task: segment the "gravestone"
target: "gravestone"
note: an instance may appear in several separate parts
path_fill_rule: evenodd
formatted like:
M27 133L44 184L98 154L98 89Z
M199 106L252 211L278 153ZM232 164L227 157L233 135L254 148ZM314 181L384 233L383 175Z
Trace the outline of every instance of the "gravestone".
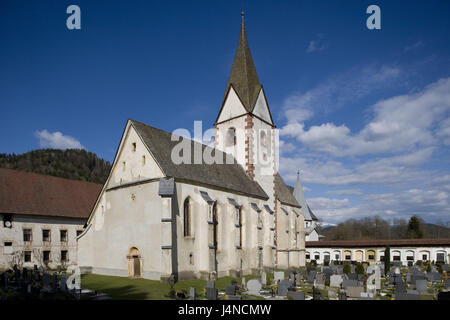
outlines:
M366 284L367 291L371 293L375 293L376 291L381 289L381 275L380 270L377 266L375 269L374 267L373 273L368 277L367 282L367 286Z
M284 278L285 276L283 271L275 271L274 274L274 281L275 285L278 281L284 280Z
M287 295L288 297L292 297L294 301L295 300L305 300L305 296L303 292L288 291Z
M264 272L261 272L261 284L263 285L267 285L267 276L266 272L262 271Z
M44 269L41 265L38 269L41 276L42 276L44 272Z
M356 280L351 280L347 279L342 282L342 288L345 289L349 287L357 287L358 285L358 281Z
M288 288L292 287L292 282L289 280L283 280L279 282L277 291L277 295L280 296L286 296L288 291Z
M333 287L340 287L343 281L342 276L340 275L332 275L330 278L330 286Z
M448 264L443 264L442 266L442 270L443 272L447 272L450 271L450 265Z
M396 293L395 295L395 299L398 300L420 300L420 296L417 294L400 293Z
M314 286L320 289L324 289L325 283L325 278L323 274L320 274L316 275L316 277L314 281Z
M346 289L347 296L351 298L360 298L361 296L361 292L363 292L364 288L359 286L348 286Z
M213 281L207 281L206 286L206 288L215 288L215 282Z
M52 280L51 285L53 290L54 290L55 292L58 287L57 274L54 273L52 276Z
M190 287L189 296L189 300L195 300L195 294L196 296L195 287Z
M423 293L427 291L427 281L425 280L416 280L415 285L416 289L419 293Z
M227 285L225 289L226 296L227 295L235 295L236 293L236 286L234 285Z
M321 292L320 290L313 287L313 300L321 300Z
M448 292L439 292L437 298L438 301L450 301L450 291Z
M316 271L312 271L310 272L309 272L307 281L309 284L313 284L317 273Z
M357 274L355 273L351 273L347 275L349 280L358 280Z
M50 278L48 273L44 273L42 279L43 287L49 289L50 287Z
M301 284L301 274L299 273L297 273L295 277L295 284L296 286L300 286Z
M433 282L439 281L441 280L441 276L439 272L429 272L431 273L427 273L426 278L427 276L428 281Z
M424 275L414 274L411 276L411 280L410 282L415 285L418 280L426 280L426 277Z
M242 288L246 288L246 280L244 276L242 279Z
M242 297L239 295L228 295L228 300L242 300Z
M400 274L400 269L398 266L394 268L394 273L396 274Z
M337 298L337 294L336 291L332 290L328 290L328 297L331 299L335 299Z
M347 296L345 292L340 292L339 295L339 300L347 300Z
M250 294L255 295L259 295L261 290L262 286L259 279L251 279L253 280L249 280L247 284L248 292Z
M419 295L419 291L415 290L410 290L408 289L406 293L409 294Z
M217 300L217 289L214 287L207 287L206 290L206 296L207 300Z
M446 290L450 290L450 278L448 279L444 279L444 287Z
M66 292L67 292L67 278L63 277L62 276L59 284L59 286L61 291Z
M406 283L402 282L398 282L397 284L396 282L395 288L395 292L398 293L406 293L407 291L407 287Z
M2 277L2 284L4 288L8 288L8 274L5 270L5 272L3 272Z

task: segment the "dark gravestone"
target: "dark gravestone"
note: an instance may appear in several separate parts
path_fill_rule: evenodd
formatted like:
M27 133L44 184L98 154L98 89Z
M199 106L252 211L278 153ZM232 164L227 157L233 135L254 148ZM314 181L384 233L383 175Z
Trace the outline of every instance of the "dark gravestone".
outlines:
M450 271L450 265L448 264L443 264L442 267L442 271L445 272Z
M342 282L342 288L345 289L348 287L357 287L358 285L358 281L356 280L351 280L347 279Z
M320 290L313 287L313 300L321 300L321 292Z
M427 276L428 281L433 282L439 281L441 280L441 276L439 272L429 272L431 273L427 273L426 278Z
M398 300L420 300L420 298L419 294L415 294L401 293L396 293L395 295L395 299Z
M206 286L206 288L215 288L215 282L213 281L207 281Z
M217 300L217 289L212 287L207 287L206 290L206 296L207 300Z
M287 295L288 297L292 297L294 301L295 300L305 300L305 296L303 292L288 291Z
M307 281L309 284L313 284L317 273L316 271L312 271L310 272L309 272Z
M351 273L349 274L348 275L348 279L351 280L357 280L358 278L356 273Z
M51 280L52 278L51 284L52 290L57 290L58 286L58 281L57 276L55 273L53 274Z
M339 292L339 300L347 300L347 296L345 292L341 292L340 294Z
M225 289L226 295L235 295L236 293L236 286L234 285L227 285Z
M293 283L289 280L283 280L279 282L277 291L277 295L280 296L286 296L289 288L293 286Z
M239 295L228 295L228 300L242 300L242 297Z
M407 291L407 285L403 282L398 282L397 284L396 282L395 288L395 292L398 293L406 293Z
M448 292L439 292L438 296L437 297L438 300L450 301L450 291Z

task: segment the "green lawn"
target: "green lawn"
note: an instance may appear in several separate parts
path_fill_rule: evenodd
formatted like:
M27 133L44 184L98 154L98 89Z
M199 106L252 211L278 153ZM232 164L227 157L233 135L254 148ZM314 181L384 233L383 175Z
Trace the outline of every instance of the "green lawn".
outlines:
M138 279L133 279L125 277L106 276L93 274L81 275L81 284L83 288L94 290L105 293L114 299L135 299L143 300L147 299L160 300L169 300L170 298L166 297L170 290L170 285L161 281L156 280ZM189 293L189 288L192 286L196 288L196 293L200 299L205 297L206 280L186 280L177 282L173 288L177 291L185 290L187 296ZM219 279L215 282L216 288L223 291L227 285L231 283L232 280L236 280L238 284L241 284L241 278L224 277ZM245 276L246 280L259 277L255 275ZM242 298L255 299L260 297L246 296Z

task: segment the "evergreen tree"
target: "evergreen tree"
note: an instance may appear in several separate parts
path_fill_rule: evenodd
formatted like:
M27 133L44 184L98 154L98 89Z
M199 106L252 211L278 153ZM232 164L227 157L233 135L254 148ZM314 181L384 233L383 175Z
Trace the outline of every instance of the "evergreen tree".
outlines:
M406 235L406 238L413 238L418 239L423 238L423 233L421 225L421 222L419 218L415 216L412 216L409 221L408 223Z
M355 272L358 274L365 274L365 270L363 265L362 263L358 263L355 268Z
M343 272L344 274L348 274L351 273L351 269L350 264L346 263L345 265L344 263Z

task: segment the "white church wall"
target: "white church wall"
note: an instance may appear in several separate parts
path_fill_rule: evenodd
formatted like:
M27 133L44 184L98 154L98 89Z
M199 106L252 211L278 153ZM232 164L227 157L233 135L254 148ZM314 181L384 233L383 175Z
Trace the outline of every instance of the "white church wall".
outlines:
M272 123L269 112L269 108L268 107L267 102L264 96L263 90L261 89L257 99L253 113L260 118L268 122L268 123Z
M217 122L222 122L236 117L244 114L247 113L246 109L245 109L235 91L232 86L231 87L220 114L218 119Z

